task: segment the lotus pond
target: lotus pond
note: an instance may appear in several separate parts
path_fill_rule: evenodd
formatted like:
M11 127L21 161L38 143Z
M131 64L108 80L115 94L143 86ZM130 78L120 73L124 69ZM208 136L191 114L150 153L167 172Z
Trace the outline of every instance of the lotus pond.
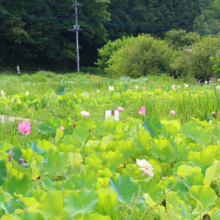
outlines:
M183 220L187 219L194 220L220 220L220 124L219 120L220 102L220 88L217 82L212 85L198 85L194 82L182 82L165 76L136 79L125 77L118 79L78 74L56 75L45 71L31 76L27 75L16 76L0 75L1 90L0 105L0 114L4 115L24 118L22 121L6 121L0 124L0 220L7 220L140 220ZM114 121L114 115L105 120L105 110L115 110L122 106L119 121ZM26 117L30 121L24 123Z

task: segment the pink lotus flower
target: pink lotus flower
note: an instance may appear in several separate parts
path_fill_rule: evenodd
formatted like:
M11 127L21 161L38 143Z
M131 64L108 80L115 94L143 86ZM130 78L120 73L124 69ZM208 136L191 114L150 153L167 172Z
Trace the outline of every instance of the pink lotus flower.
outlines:
M19 164L22 164L24 161L24 159L20 158L19 159Z
M148 174L150 176L154 176L153 169L152 165L147 161L144 159L141 160L137 159L136 158L136 162L139 167L140 165L140 168L138 168L144 172L142 176L146 174Z
M31 126L29 122L22 122L24 123L21 122L18 126L18 128L19 132L26 135L30 133L31 133Z
M87 112L83 110L84 111L80 112L83 117L84 115L84 119L85 118L90 116L89 112Z
M143 107L139 110L141 111L137 111L139 112L139 115L147 115L145 113L146 111L145 106L141 106Z
M12 151L10 151L8 155L11 157L14 157L15 155L16 154Z
M175 110L171 110L170 113L171 115L175 115Z
M11 150L8 154L8 159L10 163L11 159L11 158L15 156L15 153L12 151Z
M118 107L118 109L116 109L120 112L123 112L124 110L124 108L122 107Z
M59 127L63 130L65 129L64 126Z

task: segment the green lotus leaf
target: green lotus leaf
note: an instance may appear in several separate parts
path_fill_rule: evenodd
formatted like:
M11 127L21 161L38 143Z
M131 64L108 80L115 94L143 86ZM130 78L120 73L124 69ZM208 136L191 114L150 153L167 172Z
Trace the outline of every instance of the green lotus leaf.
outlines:
M41 134L46 134L50 132L51 130L47 125L41 124L38 128L38 132L43 133Z
M208 165L212 165L215 160L215 159L214 155L210 152L206 150L204 150L200 152L191 152L191 153L188 158L189 158L189 160L193 166Z
M4 215L1 219L2 220L20 220L20 218L12 217L12 215L7 215L9 216Z
M77 148L81 148L82 146L82 142L76 134L71 134L73 135L68 135L63 138L62 141L64 143L71 145L73 145Z
M181 209L181 214L184 218L185 219L194 220L194 218L192 214L186 211L182 205L179 205L179 206L182 210Z
M38 212L34 212L24 211L25 212L18 213L13 215L13 217L17 217L21 219L22 220L44 220L44 218L42 214Z
M31 206L36 203L38 203L36 199L33 197L25 197L21 194L15 194L15 196L19 198L24 204L26 206Z
M127 141L124 140L120 141L116 144L118 145L117 148L118 150L124 157L126 159L130 157L135 154L137 150L134 148L134 144L135 145L133 141Z
M86 214L81 218L78 220L111 220L110 216L104 216L98 213L94 213L92 214L88 213Z
M108 167L111 171L115 171L116 167L118 166L124 162L124 157L121 153L117 151L115 152L110 151L108 152L104 155L104 159L105 158L107 165L106 163L106 167Z
M17 171L22 173L26 175L31 179L32 177L32 169L31 168L27 169L29 168L25 168L16 162L16 161L13 160L11 161L13 169L17 170Z
M64 94L66 90L66 86L64 85L65 86L60 86L56 89L56 93L59 95L64 95Z
M87 190L83 191L74 191L67 195L63 202L64 210L66 210L68 214L72 217L73 217L80 213L84 215L84 214L92 212L94 212L96 204L99 199L98 195L97 195L96 191L92 190Z
M140 181L139 183L141 187L141 191L144 193L146 193L150 195L150 197L155 201L153 202L157 202L163 197L164 193L163 189L160 186L154 179L152 179L150 180L146 182L147 181Z
M129 209L130 207L131 209L134 205L134 204L140 209L144 202L144 198L142 194L139 189L138 184L132 180L129 176L122 176L118 177L110 177L110 179L109 186L114 190L117 192L117 197L120 202L124 202L128 205L130 205ZM138 195L140 195L139 197L138 199Z
M60 176L64 175L67 171L70 165L68 161L68 154L66 153L58 152L54 150L50 149L47 153L46 155L47 159L47 164L41 169L41 173L44 174L48 174L52 176Z
M33 189L29 190L26 194L26 195L28 198L32 198L33 197L37 202L42 203L46 200L44 199L47 193L45 191L41 190L38 190Z
M44 215L45 219L49 218L51 216L61 217L68 216L68 213L64 210L63 203L64 198L69 194L69 191L60 191L54 190L56 191L48 191L44 198L44 202L38 204L37 209L38 210Z
M41 184L45 186L45 189L50 190L60 190L60 182L53 181L53 180L47 177L41 179Z
M30 142L27 144L30 148L31 146L31 149L32 151L37 153L39 155L43 155L47 152L46 151L38 146L37 141L34 141Z
M174 155L172 147L169 141L165 140L162 140L154 139L152 143L152 147L151 151L153 155L157 158L159 158L163 160L172 160L174 159ZM169 152L167 155L166 152L167 151ZM163 152L164 147L165 149ZM170 155L168 154L170 153Z
M102 170L98 170L97 172L97 176L96 174L97 178L99 177L104 178L105 177L109 177L113 176L113 174L109 168L106 168Z
M117 210L116 212L115 208L118 203L117 196L115 195L111 195L110 193L106 194L98 193L99 199L96 205L96 210L94 210L102 215L108 215L112 218L110 219L115 219L117 215Z
M5 214L10 214L14 213L16 209L21 209L23 208L21 204L15 202L12 198L8 198L5 202L1 202L0 205L1 203L1 208L5 210Z
M98 157L94 158L87 157L86 160L86 164L85 166L86 170L92 170L96 172L101 169L103 169L103 165L102 162ZM112 171L116 169L114 167Z
M4 182L7 178L7 171L5 162L1 159L0 160L0 186L3 185Z
M210 137L207 131L205 130L207 129L201 128L197 128L194 130L195 136L195 138L199 144L207 146L208 145L210 141Z
M180 166L179 165L177 172L178 175L184 177L188 175L192 175L191 174L196 172L200 172L202 171L200 167L192 167L188 165L184 164Z
M215 192L211 187L207 186L191 186L193 187L189 188L190 195L198 202L203 210L207 209L209 207L214 204L215 204L217 197Z
M145 118L143 126L144 126L145 130L149 132L152 137L155 137L161 134L162 129L162 125L157 117L151 116L153 117L148 117L147 119Z
M183 179L183 183L189 188L192 186L197 185L203 185L203 182L204 178L203 174L200 173L202 172L195 172L191 174L184 177L186 178Z
M108 145L108 144L114 140L114 136L111 134L107 136L104 136L101 141L101 148L105 149Z
M23 176L21 179L16 177L17 176L11 175L8 180L5 181L3 187L4 191L6 191L12 195L15 193L18 194L25 194L28 190L28 185L29 187L28 181L30 181L27 176Z
M177 171L180 166L186 164L186 161L180 161L178 162L174 165L173 170L174 175L177 175Z
M211 166L206 170L204 182L205 185L210 185L212 181L213 181L219 178L220 176L220 161L215 161L212 166Z
M13 156L13 160L14 160L18 163L19 163L19 159L22 158L22 152L20 148L16 147L12 147L12 151L14 152L15 156Z
M80 140L81 140L85 141L89 136L89 129L81 127L76 127L74 130L74 134L78 136Z
M183 125L180 131L180 132L186 136L187 137L189 137L194 140L195 138L195 132L194 134L195 129L199 126L193 121L189 122L187 122L187 123Z
M130 177L135 180L145 179L147 177L145 176L142 177L143 171L138 169L141 168L135 164L128 164L124 169L120 169L119 171L121 175L126 175Z
M62 138L64 133L62 129L61 128L57 128L56 131L55 142L58 142L60 138Z
M83 158L81 154L79 153L75 153L69 152L68 155L69 159L68 162L73 165L82 163L83 162Z
M185 207L185 205L184 201L183 201L178 197L176 192L172 192L168 195L167 200L167 213L171 215L172 217L173 215L173 219L181 219L182 216L181 211L182 211L180 207L180 205L184 207Z
M134 143L136 143L134 147L138 150L143 150L141 151L145 152L150 149L151 145L151 140L152 138L150 134L148 133L150 132L148 132L144 130L144 131L137 132L139 133L137 135L134 139Z
M161 150L160 159L167 163L170 163L174 161L175 159L173 148L169 146L166 146Z
M75 190L90 189L91 189L94 184L97 183L97 180L95 172L91 170L87 171L83 171L80 175L75 175L71 177L71 178L67 180L62 182L62 186L60 186L64 189L68 189L72 190L74 188Z
M185 160L187 158L188 154L188 150L187 150L185 142L181 139L179 139L175 142L174 142L173 146L174 154L176 157L182 160Z

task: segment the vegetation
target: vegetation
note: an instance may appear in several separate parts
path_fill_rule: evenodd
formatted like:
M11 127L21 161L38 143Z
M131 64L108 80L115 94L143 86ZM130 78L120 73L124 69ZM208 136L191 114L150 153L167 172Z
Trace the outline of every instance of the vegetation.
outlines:
M187 0L183 2L176 0L168 0L161 2L154 0L147 1L127 0L98 1L92 0L82 0L83 6L79 7L79 23L82 29L79 36L80 42L80 56L81 66L87 67L92 66L97 61L98 55L97 50L107 43L110 39L113 42L118 39L132 36L136 37L141 34L151 34L153 37L162 39L169 38L166 32L173 29L180 30L186 30L187 33L193 31L197 32L201 35L211 34L215 35L219 33L219 0L211 1ZM74 33L68 31L75 23L74 12L69 8L73 1L69 0L60 1L32 0L19 1L9 0L1 0L0 5L0 70L14 70L18 63L22 70L28 71L40 70L67 71L76 69L76 54L75 37ZM186 45L195 41L196 34L188 34L185 36L180 36L181 39L173 44L175 48L179 47L178 43Z
M1 169L0 184L0 219L22 220L27 219L40 220L65 219L104 219L108 220L125 219L139 220L148 219L209 219L217 220L219 215L219 172L218 168L220 164L219 149L220 132L219 127L219 119L220 87L216 81L214 85L197 85L192 81L187 84L164 75L160 77L150 76L146 78L133 79L126 77L116 80L94 76L70 74L66 75L56 75L50 72L40 72L31 76L27 75L15 76L9 74L1 75L1 85L0 110L5 109L4 114L11 116L28 117L30 124L22 119L11 121L7 118L0 125L1 138L0 147L0 165ZM104 111L108 109L117 109L120 105L120 121L114 121L114 115L105 120Z

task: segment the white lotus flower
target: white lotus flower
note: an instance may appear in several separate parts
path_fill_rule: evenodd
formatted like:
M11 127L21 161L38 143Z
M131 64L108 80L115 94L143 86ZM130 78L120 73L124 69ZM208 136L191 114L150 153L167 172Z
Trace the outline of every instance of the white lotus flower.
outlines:
M186 84L183 86L188 87L188 84Z
M178 86L178 89L182 88L180 87L182 86Z
M90 116L90 113L83 110L84 111L80 112L83 117L84 115L84 119L85 118Z
M220 90L220 86L217 86L216 89Z
M175 83L171 88L174 90L176 90L175 85Z
M208 81L205 81L205 85L209 84L208 83Z
M29 95L29 93L30 92L26 91L26 95Z
M139 167L140 165L140 168L139 169L145 172L143 174L142 176L146 174L150 175L148 176L152 176L154 175L153 172L153 168L151 164L147 161L144 159L141 160L137 159L136 158L136 162Z
M139 86L135 86L135 89L138 89Z
M3 96L7 94L2 90L1 92L1 96L2 94Z
M212 120L208 120L210 121L208 122L212 124Z
M97 90L97 93L101 92L99 91L101 90Z
M110 86L109 87L109 91L114 91L114 87Z

